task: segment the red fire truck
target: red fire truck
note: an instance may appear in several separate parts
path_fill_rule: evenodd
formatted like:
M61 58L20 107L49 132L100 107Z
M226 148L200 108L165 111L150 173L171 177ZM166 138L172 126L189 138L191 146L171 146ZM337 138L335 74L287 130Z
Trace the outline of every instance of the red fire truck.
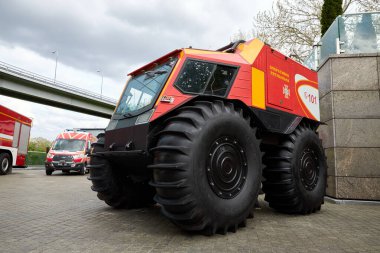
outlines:
M26 166L25 165L27 152L28 150L29 141L32 119L24 116L1 105L0 106L0 175L4 175L12 172L12 166L22 167Z

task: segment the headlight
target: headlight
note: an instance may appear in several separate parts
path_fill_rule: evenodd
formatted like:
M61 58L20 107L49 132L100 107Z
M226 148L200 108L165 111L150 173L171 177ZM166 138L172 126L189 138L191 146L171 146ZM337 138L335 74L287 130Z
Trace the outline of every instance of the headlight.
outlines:
M136 121L135 125L142 124L149 122L149 121L155 110L156 109L152 109L138 116L137 120Z
M55 156L53 154L49 153L47 154L47 158L53 158Z
M73 155L74 160L75 159L83 158L86 156L83 154L75 154L77 155Z

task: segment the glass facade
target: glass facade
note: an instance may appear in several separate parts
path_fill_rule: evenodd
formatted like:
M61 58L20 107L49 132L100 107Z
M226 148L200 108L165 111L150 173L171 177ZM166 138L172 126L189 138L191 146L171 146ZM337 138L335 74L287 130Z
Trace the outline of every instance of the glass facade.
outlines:
M347 14L340 16L338 16L321 39L310 55L304 62L305 65L312 69L316 70L320 64L324 62L331 54L346 54L369 53L375 53L380 52L380 12L373 12L369 13Z

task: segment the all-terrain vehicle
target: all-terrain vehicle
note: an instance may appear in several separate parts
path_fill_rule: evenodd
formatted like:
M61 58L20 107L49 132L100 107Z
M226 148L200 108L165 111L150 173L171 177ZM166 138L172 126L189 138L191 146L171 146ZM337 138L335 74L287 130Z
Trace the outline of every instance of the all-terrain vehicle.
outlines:
M320 124L317 74L273 49L259 40L255 39L247 42L238 41L215 51L187 48L174 51L132 72L113 115L105 132L92 147L89 178L92 182L92 189L98 193L98 197L112 207L139 207L157 202L161 206L162 214L184 230L203 232L207 234L231 232L246 224L246 218L252 217L252 212L261 186L269 206L284 213L311 213L321 209L326 185L326 162L324 152L316 130Z

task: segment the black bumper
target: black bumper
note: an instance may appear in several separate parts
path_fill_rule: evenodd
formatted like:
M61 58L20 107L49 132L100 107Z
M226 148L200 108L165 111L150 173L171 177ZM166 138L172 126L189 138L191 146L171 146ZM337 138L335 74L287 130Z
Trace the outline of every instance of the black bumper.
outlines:
M58 164L60 163L50 162L45 162L45 166L46 170L58 170L67 171L71 170L75 171L79 171L84 168L84 163L66 163L63 165Z

